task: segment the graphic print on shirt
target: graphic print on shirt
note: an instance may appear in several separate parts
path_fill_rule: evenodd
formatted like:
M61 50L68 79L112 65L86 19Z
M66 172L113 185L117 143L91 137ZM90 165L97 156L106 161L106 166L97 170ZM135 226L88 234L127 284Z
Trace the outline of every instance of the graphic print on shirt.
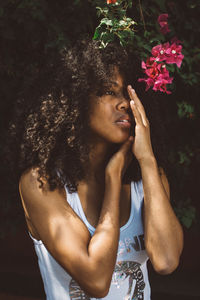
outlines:
M137 262L131 261L120 261L116 263L115 270L113 274L112 283L116 285L120 288L120 284L124 283L123 282L123 281L128 280L128 289L126 294L123 300L144 300L144 292L145 284L143 274L141 269L141 265ZM91 298L87 295L85 293L76 282L75 280L71 279L69 287L69 291L70 299L73 300L90 300Z
M69 286L69 293L70 299L75 300L90 300L90 297L85 294L85 293L74 279L71 279Z
M142 235L134 236L133 239L127 238L124 239L124 241L120 240L119 243L118 252L118 256L120 256L124 254L126 252L130 253L133 250L137 252L144 250L145 250L144 239L144 234L140 234Z
M119 287L120 287L120 283L124 281L128 278L129 282L129 285L127 293L123 300L144 300L144 292L145 284L143 274L141 268L141 264L137 262L131 261L120 261L116 263L116 264L112 282L118 286Z

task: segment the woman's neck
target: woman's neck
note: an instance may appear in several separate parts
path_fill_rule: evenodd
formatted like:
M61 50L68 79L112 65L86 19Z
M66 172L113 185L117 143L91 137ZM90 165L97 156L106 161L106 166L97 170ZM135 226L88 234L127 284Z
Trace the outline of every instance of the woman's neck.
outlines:
M99 182L104 181L105 177L105 169L108 163L108 162L112 156L116 151L117 147L116 145L110 144L96 143L95 146L91 147L91 150L89 154L89 164L85 166L86 173L86 177L84 181L97 181Z

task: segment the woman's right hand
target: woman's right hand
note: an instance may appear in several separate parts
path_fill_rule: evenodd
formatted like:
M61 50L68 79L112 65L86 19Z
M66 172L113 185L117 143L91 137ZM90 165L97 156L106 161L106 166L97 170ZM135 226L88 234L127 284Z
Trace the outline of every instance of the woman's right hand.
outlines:
M133 138L131 135L129 138L120 148L111 158L108 163L105 172L105 174L114 177L112 176L122 179L125 172L132 159L132 155L131 148L133 142Z

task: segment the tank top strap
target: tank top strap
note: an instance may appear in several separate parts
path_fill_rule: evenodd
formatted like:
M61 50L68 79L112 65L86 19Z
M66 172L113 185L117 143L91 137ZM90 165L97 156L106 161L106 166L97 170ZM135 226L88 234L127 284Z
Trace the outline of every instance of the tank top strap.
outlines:
M143 188L142 179L138 181L133 181L131 184L131 204L134 208L135 213L137 214L141 212L143 205L144 196L143 192Z
M76 214L80 217L80 219L84 222L88 229L91 235L93 235L95 231L95 229L88 221L83 210L79 196L77 192L69 193L67 186L65 184L65 186L67 201Z
M76 197L75 199L74 193L70 193L68 189L66 183L64 186L66 194L66 199L69 205L72 206L72 205L75 201Z
M119 229L121 230L119 231L124 231L130 225L134 218L134 217L138 216L138 218L141 214L142 207L143 201L143 191L142 180L135 182L131 182L131 207L129 219L127 223ZM65 184L65 188L67 201L71 207L82 220L85 224L92 235L95 231L95 229L88 221L83 210L78 193L77 192L71 193L70 194L67 187Z

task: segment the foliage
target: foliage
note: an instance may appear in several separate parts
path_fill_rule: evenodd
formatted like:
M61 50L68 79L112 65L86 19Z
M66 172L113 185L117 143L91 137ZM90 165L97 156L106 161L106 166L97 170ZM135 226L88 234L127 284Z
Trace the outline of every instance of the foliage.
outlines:
M94 35L94 39L100 40L101 44L101 47L106 47L108 43L109 43L116 39L116 36L119 40L121 45L124 46L133 42L134 34L134 27L135 21L126 15L127 9L132 6L132 1L128 0L129 1L121 1L105 6L105 3L102 1L96 1L99 6L97 6L97 12L98 16L104 15L100 22L100 23L96 29Z
M179 219L186 228L190 228L194 219L195 219L196 215L196 211L194 207L189 203L191 202L189 198L188 200L185 201L180 208L178 207L175 208L176 215L177 215Z
M199 67L200 59L200 44L199 40L200 32L199 22L200 4L198 0L190 0L186 1L178 0L145 0L119 0L110 4L103 0L81 0L67 1L61 0L52 2L45 0L2 0L0 4L0 80L1 84L0 93L0 130L2 139L6 139L4 133L12 114L13 107L19 98L24 98L24 103L28 105L28 96L31 92L38 96L41 92L42 81L48 76L49 65L54 64L59 51L73 43L81 34L87 33L91 38L100 39L104 48L111 40L118 39L124 47L132 45L135 54L145 61L151 54L152 48L171 40L175 36L182 42L184 58L180 70L173 65L168 65L168 71L174 75L172 94L163 99L164 112L168 137L168 155L173 171L169 175L172 192L172 198L181 221L189 228L194 217L194 210L190 207L195 207L197 214L199 209L198 192L200 173L200 131L196 129L200 127L199 117L200 111L199 93L200 73ZM4 219L11 215L13 219L17 219L18 213L9 212L14 210L14 198L17 192L11 188L12 174L8 174L5 164L0 165L2 193L1 212ZM168 14L169 32L163 35L157 21L159 14ZM4 144L0 143L0 151Z

